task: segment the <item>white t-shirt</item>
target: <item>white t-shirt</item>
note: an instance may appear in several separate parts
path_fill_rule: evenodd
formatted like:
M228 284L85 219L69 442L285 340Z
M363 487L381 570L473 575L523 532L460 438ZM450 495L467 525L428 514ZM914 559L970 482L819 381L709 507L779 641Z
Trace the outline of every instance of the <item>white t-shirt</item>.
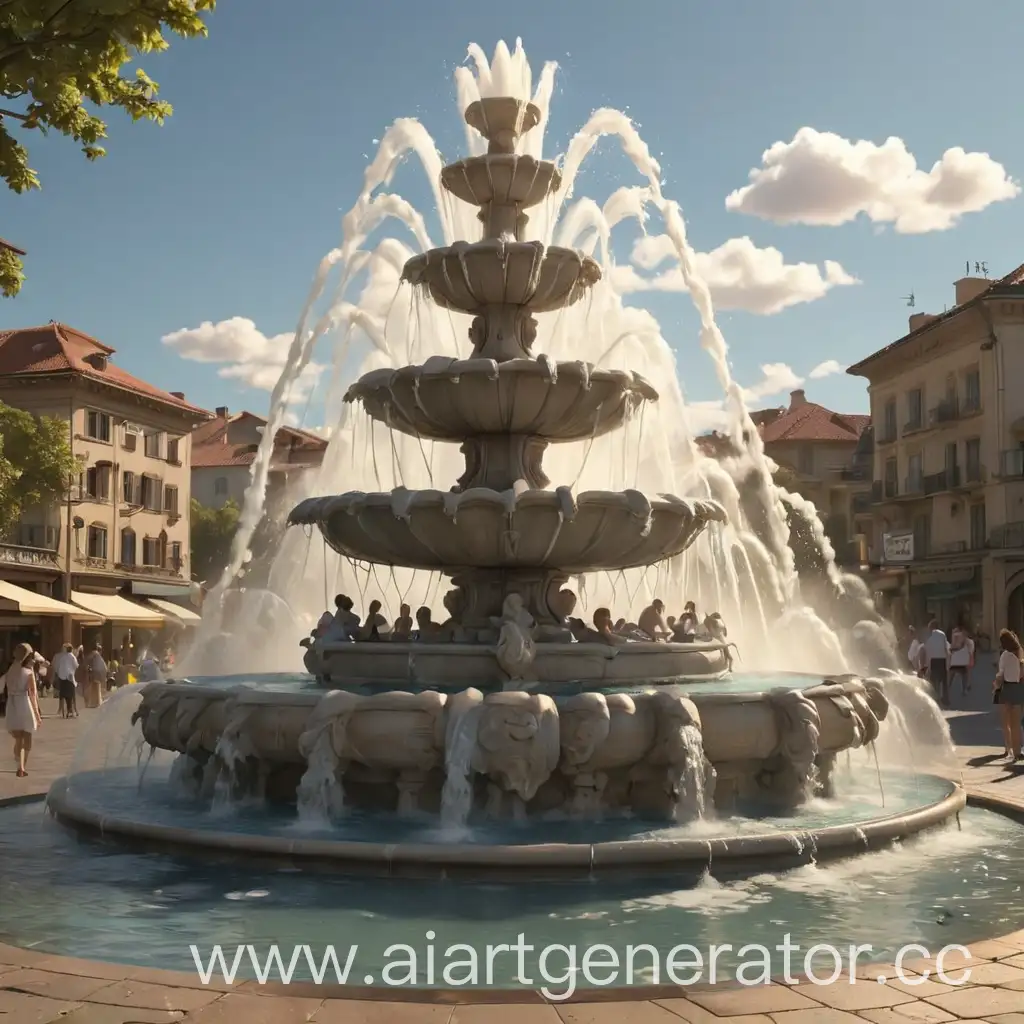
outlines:
M1019 656L1011 652L1003 651L1000 655L998 663L998 671L1002 678L1004 683L1017 683L1021 681L1021 662Z
M920 641L915 637L910 644L907 654L908 660L911 666L916 670L919 666L920 653L922 645Z
M51 670L50 674L53 680L74 680L76 672L78 668L78 662L73 653L62 650L54 656L51 666Z
M950 662L952 666L965 667L969 666L974 652L974 642L971 638L964 636L962 646L958 648L951 648Z
M929 634L924 643L924 645L929 661L941 660L945 660L949 652L949 644L945 635L941 630L935 629Z

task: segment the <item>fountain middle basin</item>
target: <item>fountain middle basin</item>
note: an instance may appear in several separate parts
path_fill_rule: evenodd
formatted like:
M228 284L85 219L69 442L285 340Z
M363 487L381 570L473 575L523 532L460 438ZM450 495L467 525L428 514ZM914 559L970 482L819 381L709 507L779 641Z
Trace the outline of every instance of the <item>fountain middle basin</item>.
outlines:
M61 821L125 838L278 857L369 864L387 871L441 869L590 871L626 867L790 862L863 851L939 824L962 810L966 796L959 786L926 775L881 773L870 750L888 710L884 681L847 677L831 681L798 676L760 681L760 690L725 683L555 695L517 691L385 692L322 689L278 680L267 686L179 682L150 684L119 702L139 725L138 745L177 755L176 763L147 766L148 785L162 785L190 813L166 813L168 804L139 792L135 769L82 769L53 784L48 809ZM858 792L878 791L877 803L853 808L837 798L837 753L859 749L864 763L855 774ZM238 809L244 808L251 827L235 830Z

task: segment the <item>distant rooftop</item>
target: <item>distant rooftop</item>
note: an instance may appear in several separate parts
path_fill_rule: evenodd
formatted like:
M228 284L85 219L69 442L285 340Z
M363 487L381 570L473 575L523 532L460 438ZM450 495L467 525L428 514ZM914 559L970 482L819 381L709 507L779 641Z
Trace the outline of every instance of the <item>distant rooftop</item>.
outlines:
M232 444L229 440L229 428L233 424L249 421L258 428L265 428L268 420L246 410L232 415L226 407L219 407L211 418L192 431L192 469L251 465L255 460L256 446L249 444ZM282 461L280 455L282 449L289 453L284 461L298 465L318 462L328 443L326 439L312 432L289 426L281 426L275 438L275 447L278 451L277 464Z

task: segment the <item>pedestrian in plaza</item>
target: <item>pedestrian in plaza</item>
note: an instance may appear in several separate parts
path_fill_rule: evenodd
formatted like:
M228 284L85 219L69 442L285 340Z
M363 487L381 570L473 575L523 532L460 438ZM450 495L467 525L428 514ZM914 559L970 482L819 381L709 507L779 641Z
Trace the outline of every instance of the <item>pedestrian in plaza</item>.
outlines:
M952 692L954 682L959 679L963 695L971 690L970 672L974 662L974 641L963 627L958 626L953 629L950 639L950 670L949 687Z
M79 663L73 651L72 643L65 643L62 648L54 657L51 663L50 671L58 699L58 713L65 718L71 717L76 704L75 697L77 683L75 678L79 668Z
M86 659L87 683L84 695L85 705L88 709L98 707L102 702L108 671L106 663L103 657L101 644L97 643Z
M931 683L941 707L948 708L950 704L949 693L949 669L950 645L945 633L939 628L937 620L933 619L929 624L929 631L923 645L927 659L928 671L928 678Z
M14 741L14 756L17 767L17 777L27 776L27 763L34 733L39 729L41 723L34 667L34 652L27 643L21 643L15 649L13 659L5 677L5 685L8 695L6 714L6 726Z
M1015 762L1022 760L1022 732L1021 717L1024 710L1024 683L1022 679L1022 659L1024 655L1020 641L1015 633L1004 628L999 635L1000 654L997 666L997 673L993 682L993 702L999 705L1000 715L1004 738L1004 755Z

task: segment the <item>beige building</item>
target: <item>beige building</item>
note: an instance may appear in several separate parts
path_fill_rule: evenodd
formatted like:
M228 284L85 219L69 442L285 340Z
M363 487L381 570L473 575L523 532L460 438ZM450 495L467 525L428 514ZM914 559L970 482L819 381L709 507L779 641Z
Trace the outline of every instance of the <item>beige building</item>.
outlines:
M781 467L778 479L781 485L813 502L835 550L838 563L851 571L860 567L865 554L862 537L870 521L870 493L872 465L872 435L869 415L837 413L807 399L805 390L792 391L788 407L759 410L751 414L761 436L766 454ZM698 440L708 454L721 453L726 439L714 434Z
M872 523L870 549L874 587L884 595L897 624L923 624L933 616L946 628L958 622L992 640L1003 625L1024 630L1024 386L1024 266L998 281L966 277L955 283L955 306L941 315L914 314L908 334L848 369L849 373L868 378L875 443Z
M191 467L192 495L202 505L218 509L229 501L241 506L251 475L251 471L267 420L249 412L231 413L227 407L218 407L213 417L193 430ZM324 438L304 430L283 425L275 436L267 492L267 509L273 511L279 498L285 498L290 482L321 464L328 443Z
M66 325L52 322L46 326L0 332L0 400L31 412L66 421L73 452L81 461L81 474L63 503L24 510L16 535L8 537L0 563L0 576L9 583L60 600L78 610L75 620L100 631L87 637L115 647L128 628L158 631L168 624L195 621L187 607L191 593L189 559L189 522L191 429L209 415L185 401L183 393L169 394L123 371L112 362L113 349ZM37 619L44 651L55 645L53 616L26 616Z

